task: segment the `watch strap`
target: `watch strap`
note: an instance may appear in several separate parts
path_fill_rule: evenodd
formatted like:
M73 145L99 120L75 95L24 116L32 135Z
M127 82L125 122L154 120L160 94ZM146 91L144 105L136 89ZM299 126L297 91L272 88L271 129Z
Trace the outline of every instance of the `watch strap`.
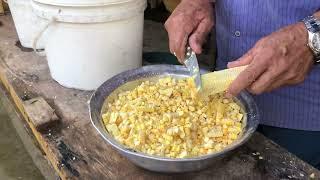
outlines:
M316 64L320 64L320 55L316 56L314 58Z
M308 31L312 32L313 33L319 32L320 30L320 21L318 20L313 16L309 16L305 18L304 17L303 21Z
M313 16L309 16L305 18L304 17L303 21L306 27L310 34L311 33L320 33L320 20L317 19ZM313 52L314 56L314 60L315 64L320 64L320 53Z

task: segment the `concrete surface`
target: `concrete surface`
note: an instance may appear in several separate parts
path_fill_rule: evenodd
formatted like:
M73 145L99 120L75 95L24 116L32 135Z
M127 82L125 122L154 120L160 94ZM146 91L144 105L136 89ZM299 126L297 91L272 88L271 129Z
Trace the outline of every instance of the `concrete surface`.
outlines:
M40 172L34 164L32 159L24 147L24 146L15 129L7 112L5 111L4 104L0 103L0 180L14 180L18 179L29 180L40 180L44 178Z

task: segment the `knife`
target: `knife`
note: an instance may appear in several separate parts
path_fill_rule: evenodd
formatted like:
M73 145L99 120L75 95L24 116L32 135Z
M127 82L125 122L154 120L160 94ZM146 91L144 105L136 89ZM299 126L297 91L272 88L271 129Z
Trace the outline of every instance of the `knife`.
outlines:
M185 59L184 63L190 73L190 75L194 80L196 87L197 90L200 91L202 87L201 77L200 74L200 70L197 58L195 52L188 46L186 50Z

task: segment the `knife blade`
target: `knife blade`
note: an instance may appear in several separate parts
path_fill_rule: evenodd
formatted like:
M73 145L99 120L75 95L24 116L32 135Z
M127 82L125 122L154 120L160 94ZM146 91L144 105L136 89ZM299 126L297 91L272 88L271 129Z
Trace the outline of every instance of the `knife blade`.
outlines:
M201 77L200 72L200 70L197 58L195 52L190 48L192 47L187 47L186 53L185 55L185 59L184 63L190 73L190 75L194 80L196 87L197 90L200 91L202 87Z

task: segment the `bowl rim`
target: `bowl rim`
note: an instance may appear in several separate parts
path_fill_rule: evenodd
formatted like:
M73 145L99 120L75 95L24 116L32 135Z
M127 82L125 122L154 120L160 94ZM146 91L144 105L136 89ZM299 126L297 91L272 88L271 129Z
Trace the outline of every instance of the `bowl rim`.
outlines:
M93 92L88 103L90 119L92 125L98 132L103 139L110 145L121 153L125 153L126 156L131 155L136 157L145 158L152 160L167 162L182 162L199 161L220 156L237 148L241 146L249 140L256 130L258 126L260 118L260 111L252 96L246 91L242 91L240 94L246 98L250 99L252 109L255 114L252 120L256 121L255 125L243 133L242 137L222 150L217 152L210 153L205 155L187 158L173 158L151 155L145 153L137 151L127 147L116 140L113 136L108 133L106 129L102 130L98 127L94 120L93 112L91 106L92 103L95 96L99 91L102 86L118 78L120 75L138 70L145 67L154 68L165 67L172 68L185 69L185 66L175 65L151 65L147 66L143 66L143 67L130 70L120 73L114 76L108 80L103 83L100 87ZM100 118L101 119L96 121L102 123L103 123L101 117ZM208 71L202 70L203 73ZM101 116L101 109L100 110L100 116ZM104 97L104 101L107 99ZM247 114L247 109L246 112Z

